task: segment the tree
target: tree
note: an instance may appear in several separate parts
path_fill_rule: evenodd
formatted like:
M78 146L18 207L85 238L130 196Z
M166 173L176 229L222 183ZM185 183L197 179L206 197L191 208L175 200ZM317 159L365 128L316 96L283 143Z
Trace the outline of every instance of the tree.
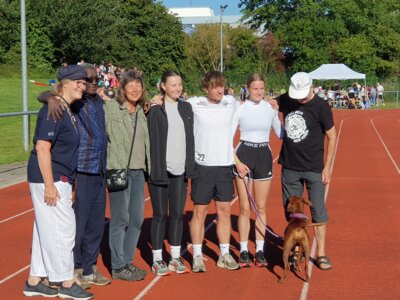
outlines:
M20 30L19 26L20 22L19 7L19 2L13 1L4 0L0 0L0 57L0 63L4 63L11 59L15 59L6 54L14 52L13 47L15 51L15 45L19 43L20 39Z
M80 1L46 0L37 1L27 0L26 6L28 59L29 66L42 70L59 67L63 62L74 64L83 59L88 62L99 63L103 61L112 63L117 66L136 67L145 71L146 81L153 85L164 70L169 68L179 70L181 62L185 57L182 26L178 18L169 14L166 9L161 3L150 0L84 0ZM0 37L2 41L0 48L0 64L11 60L20 61L20 31L19 0L0 0Z
M400 26L398 21L400 17L400 2L395 0L382 1L370 0L320 0L316 1L308 0L241 0L240 5L243 9L245 19L249 19L249 24L254 27L264 26L266 30L273 32L278 39L285 54L285 62L291 71L310 71L323 63L347 62L357 70L381 76L400 73Z
M212 70L220 70L220 26L217 24L202 24L196 26L196 30L192 34L185 39L185 45L187 49L187 53L190 58L194 60L199 68L205 73ZM223 45L228 45L228 36L226 33L223 37ZM228 57L227 52L225 52L224 60ZM226 26L223 27L226 29Z
M264 72L264 65L260 56L261 51L259 50L260 46L255 31L242 26L234 28L227 25L223 25L223 47L224 71L230 83L237 86L242 83L249 73L257 71ZM201 70L203 74L211 70L220 70L221 66L220 53L220 24L203 24L197 26L192 35L186 37L185 42L185 47L187 52L188 60L192 62L193 67Z
M119 60L128 65L135 65L144 70L150 80L150 83L154 85L162 72L168 69L180 70L181 64L185 57L184 46L184 35L181 24L178 18L169 14L164 6L159 3L155 3L150 0L130 0L123 4L123 12L121 16L124 28L121 28L122 36L120 37L121 45L118 45L117 52L111 51L115 56L119 54ZM123 46L124 50L118 50Z

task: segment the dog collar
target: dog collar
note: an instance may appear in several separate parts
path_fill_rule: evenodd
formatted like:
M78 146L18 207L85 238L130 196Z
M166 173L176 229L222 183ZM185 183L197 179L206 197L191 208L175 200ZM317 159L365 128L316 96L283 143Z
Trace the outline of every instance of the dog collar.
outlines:
M288 216L291 218L295 218L304 219L308 220L308 216L305 215L301 213L293 213Z

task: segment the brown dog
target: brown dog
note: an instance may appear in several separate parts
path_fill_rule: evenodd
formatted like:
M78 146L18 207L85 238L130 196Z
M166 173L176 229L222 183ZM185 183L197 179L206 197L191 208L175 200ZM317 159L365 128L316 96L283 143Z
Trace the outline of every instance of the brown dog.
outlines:
M299 249L295 266L296 271L301 271L300 265L302 256L302 252L304 252L305 262L306 282L310 282L309 274L309 270L310 240L307 229L307 227L317 225L317 224L308 224L308 217L304 215L304 204L312 206L312 203L308 200L295 196L291 196L287 207L287 211L289 214L289 222L285 230L284 238L283 251L284 272L279 282L283 283L290 269L289 258L290 253L293 248L299 245Z

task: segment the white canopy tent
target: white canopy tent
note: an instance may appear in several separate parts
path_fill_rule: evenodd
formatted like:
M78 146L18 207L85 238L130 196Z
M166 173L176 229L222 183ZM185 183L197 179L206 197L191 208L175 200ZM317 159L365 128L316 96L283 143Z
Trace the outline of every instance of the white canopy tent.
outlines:
M315 70L309 73L312 79L319 80L340 80L359 79L363 79L365 84L366 78L365 74L359 73L354 71L348 67L344 64L324 64Z

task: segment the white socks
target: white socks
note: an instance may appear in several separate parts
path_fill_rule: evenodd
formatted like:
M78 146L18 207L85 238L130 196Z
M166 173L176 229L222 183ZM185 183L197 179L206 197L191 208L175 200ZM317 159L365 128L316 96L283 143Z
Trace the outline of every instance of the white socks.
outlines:
M172 259L176 259L180 257L181 247L182 246L170 246L170 250ZM163 260L162 255L162 249L158 249L156 250L152 250L153 256L153 262L160 261L162 261ZM200 246L200 252L201 250L201 244Z
M264 245L265 241L263 240L256 240L256 252L260 251L264 252Z
M224 256L225 254L229 254L229 248L230 244L228 243L224 244L220 244L220 248L221 256Z
M160 261L162 261L162 249L158 249L156 250L152 250L153 256L153 262Z
M240 245L240 252L242 252L247 251L248 253L248 241L242 242L241 240Z
M182 246L172 246L171 244L170 249L172 259L176 259L180 257L181 247Z
M194 253L193 255L194 257L198 256L202 256L202 244L193 244L192 247L193 245L193 249Z

